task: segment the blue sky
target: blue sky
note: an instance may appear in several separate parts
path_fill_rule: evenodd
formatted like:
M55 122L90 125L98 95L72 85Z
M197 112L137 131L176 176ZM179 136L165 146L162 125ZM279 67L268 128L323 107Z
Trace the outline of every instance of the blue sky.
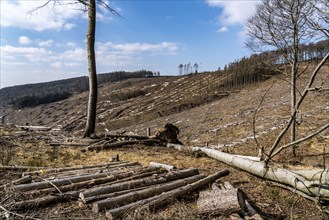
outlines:
M244 45L244 21L253 14L257 1L231 0L220 1L216 0L147 0L143 1L135 0L117 0L115 1L107 1L109 5L121 14L124 18L113 15L102 8L98 8L97 18L96 45L97 73L101 73L119 70L133 71L143 69L154 71L160 71L162 75L178 75L178 64L198 63L200 71L215 70L234 60L249 54L250 52ZM0 88L21 84L41 82L87 75L87 64L85 52L85 38L87 26L86 14L79 10L83 6L76 4L66 4L75 2L70 0L61 0L62 5L50 5L31 14L28 12L43 4L46 0L0 0L1 49L0 54L1 75Z

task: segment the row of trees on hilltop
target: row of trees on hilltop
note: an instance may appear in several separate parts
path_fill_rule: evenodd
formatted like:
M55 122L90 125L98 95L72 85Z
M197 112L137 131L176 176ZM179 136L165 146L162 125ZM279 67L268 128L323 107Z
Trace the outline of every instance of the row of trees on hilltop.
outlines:
M192 65L190 62L186 64L179 64L177 68L178 68L178 73L181 77L181 75L185 75L193 73L198 73L198 72L200 65L196 62Z
M226 64L222 70L220 68L213 72L219 74L222 79L220 83L216 86L220 89L220 88L224 90L229 89L241 89L247 85L265 80L273 76L281 73L280 68L282 64L286 64L287 62L278 50L273 51L268 51L260 53L256 53L248 57L243 57L227 64ZM329 53L329 40L324 40L314 43L302 44L299 53L300 58L299 61L302 62L306 61L309 62L318 62L319 60L324 58L327 53Z

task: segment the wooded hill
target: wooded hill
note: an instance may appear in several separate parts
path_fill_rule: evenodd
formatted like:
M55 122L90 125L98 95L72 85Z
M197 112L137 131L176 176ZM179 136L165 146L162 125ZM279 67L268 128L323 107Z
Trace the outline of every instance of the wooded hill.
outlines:
M55 101L59 101L67 98L71 95L75 93L80 93L88 90L88 76L83 76L79 77L54 81L42 83L28 84L9 87L4 88L0 90L0 99L1 101L0 106L9 104L13 104L17 108L30 107L35 106L41 104L50 103ZM107 73L98 74L98 84L100 85L109 82L115 82L131 78L138 78L149 77L155 75L159 75L159 73L154 73L150 71L143 70L133 72L119 71Z

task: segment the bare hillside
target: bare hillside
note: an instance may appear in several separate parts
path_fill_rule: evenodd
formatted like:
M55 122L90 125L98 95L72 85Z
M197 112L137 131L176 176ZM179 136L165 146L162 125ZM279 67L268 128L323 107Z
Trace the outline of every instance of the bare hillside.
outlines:
M237 88L223 88L222 84L226 77L214 74L199 74L190 76L131 79L125 81L101 85L99 92L97 127L97 133L140 135L146 135L147 128L151 128L151 135L168 123L172 123L180 129L179 138L186 146L205 146L243 155L257 155L258 151L255 139L268 150L277 135L287 122L290 110L290 88L285 76L280 75L264 81ZM195 167L208 174L227 168L231 174L222 181L230 181L234 187L239 187L250 196L252 201L262 209L262 216L268 219L323 219L324 217L317 205L287 190L282 189L254 176L212 159L195 155L157 146L134 145L112 150L96 152L81 152L79 147L72 144L85 145L94 140L84 140L80 138L85 124L87 93L83 93L55 103L17 110L5 109L9 113L5 118L5 123L17 125L41 125L55 128L49 132L20 131L17 127L0 126L0 140L5 153L1 155L2 163L19 166L56 167L66 167L108 162L115 155L119 155L122 161L136 161L146 166L151 161L171 164L181 169ZM318 137L297 146L297 159L284 153L275 158L277 166L301 168L327 167L329 139L329 131L324 131ZM298 137L304 137L318 127L329 122L329 91L310 91L298 114ZM128 219L202 219L215 219L211 216L200 216L195 210L195 198L188 200L181 200L173 207L164 208L160 212L137 216L128 216ZM37 216L66 218L103 219L103 215L95 216L91 211L91 207L87 206L83 210L75 205L64 204L60 206L51 206L46 209L32 209ZM314 88L328 85L329 68L325 67L314 84ZM306 83L313 67L311 67L300 77L298 83L300 90ZM7 184L19 174L10 172L1 175L2 184ZM55 141L65 143L54 146L50 145ZM224 214L217 219L229 219ZM283 142L289 142L288 137ZM198 196L192 193L191 197Z

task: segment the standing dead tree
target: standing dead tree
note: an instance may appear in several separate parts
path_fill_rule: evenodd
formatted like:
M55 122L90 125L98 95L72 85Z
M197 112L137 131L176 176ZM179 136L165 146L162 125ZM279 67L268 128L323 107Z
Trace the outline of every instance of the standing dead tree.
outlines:
M109 6L106 1L100 0L77 0L71 1L67 3L61 0L47 0L44 4L33 10L29 13L44 7L51 3L52 3L54 8L56 5L75 4L84 5L84 11L88 11L88 27L86 37L86 45L88 65L89 85L89 96L87 114L87 118L86 125L83 137L89 137L95 133L96 118L97 100L97 96L98 90L97 85L97 75L96 66L95 47L94 49L95 42L96 20L96 12L97 8L96 4L97 4L111 12L112 14L121 16L120 14Z
M285 64L281 70L285 75L290 76L291 98L291 102L290 109L291 117L287 125L274 142L267 157L267 161L271 158L273 153L277 148L282 138L290 128L290 146L292 155L296 156L295 146L300 140L295 141L297 137L296 120L296 114L301 103L304 99L312 85L317 74L328 58L324 57L322 61L314 71L304 92L300 93L300 97L298 100L296 82L300 69L300 58L299 51L302 44L313 40L323 34L328 36L328 29L323 25L328 25L320 19L326 15L328 20L328 5L325 1L305 0L289 1L291 0L265 0L257 6L256 14L249 19L247 23L247 29L249 38L246 45L254 51L264 51L275 48L278 52L277 55L285 60ZM274 66L278 57L273 58L269 57L267 62Z

